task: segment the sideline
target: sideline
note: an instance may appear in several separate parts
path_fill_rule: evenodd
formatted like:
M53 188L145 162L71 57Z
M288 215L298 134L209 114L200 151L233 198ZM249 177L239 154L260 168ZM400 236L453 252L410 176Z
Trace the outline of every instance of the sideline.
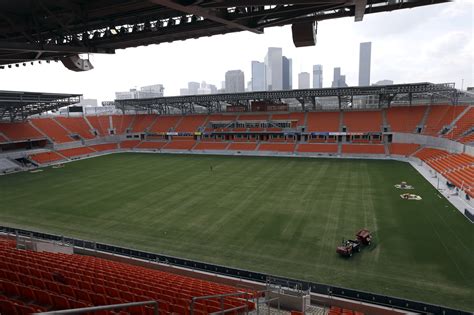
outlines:
M455 191L447 186L446 183L447 179L437 172L435 172L436 176L433 176L433 173L430 173L429 169L423 166L424 163L420 161L409 160L408 162L436 189L437 189L439 193L457 209L464 217L464 211L466 208L474 212L474 208L470 205L459 195L452 195Z

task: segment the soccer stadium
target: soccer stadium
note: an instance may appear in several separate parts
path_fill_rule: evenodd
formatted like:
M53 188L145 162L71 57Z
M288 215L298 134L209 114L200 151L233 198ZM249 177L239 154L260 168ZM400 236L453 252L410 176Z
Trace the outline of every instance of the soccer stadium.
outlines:
M403 314L471 314L474 308L474 93L457 89L453 83L425 83L195 95L116 100L117 114L85 114L77 105L82 95L50 92L0 91L0 314L316 314L320 315ZM0 63L8 67L12 60L57 60L76 72L93 67L78 55L86 50L92 53L112 53L114 49L238 31L261 31L265 27L292 24L303 18L293 34L296 47L308 44L307 30L315 21L350 16L360 20L364 14L430 5L437 1L356 1L340 12L315 1L288 1L274 13L271 4L281 1L261 1L261 9L278 21L256 27L257 6L240 18L214 14L214 8L229 10L250 1L189 1L119 1L123 6L100 0L90 7L90 28L98 29L112 20L105 18L114 15L118 24L130 21L126 10L138 5L143 20L158 12L162 17L192 15L188 25L182 21L159 35L126 33L123 38L99 38L84 45L70 43L35 45L0 20ZM33 15L43 10L62 20L58 29L82 33L84 24L73 25L70 14L57 14L67 7L45 0L41 9L24 7L26 0L1 5L10 12L28 10ZM30 30L29 39L52 28L46 23ZM68 114L58 115L57 110L69 106ZM78 5L89 1L71 1Z

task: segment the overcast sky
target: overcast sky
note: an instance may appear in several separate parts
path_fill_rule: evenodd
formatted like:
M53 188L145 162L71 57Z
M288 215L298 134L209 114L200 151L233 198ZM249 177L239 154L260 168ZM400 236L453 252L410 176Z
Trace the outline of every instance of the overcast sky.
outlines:
M178 95L180 87L186 87L188 81L203 81L220 86L226 70L239 69L245 71L245 82L250 80L250 60L263 60L268 47L282 47L284 55L293 59L293 87L297 87L297 74L304 71L311 72L313 64L323 64L323 87L331 86L333 67L340 66L349 86L358 84L359 42L372 41L372 60L371 83L388 78L398 83L421 82L454 82L459 89L464 78L464 86L474 86L474 0L460 0L454 2L386 13L365 15L363 22L354 23L353 18L347 18L321 22L318 27L317 46L296 49L293 44L290 27L267 28L262 36L246 32L195 39L185 41L118 50L115 55L95 55L90 57L95 69L81 73L66 70L60 62L0 70L0 90L15 90L81 93L86 98L96 98L100 101L114 99L114 91L125 91L134 87L162 83L165 87L165 96Z

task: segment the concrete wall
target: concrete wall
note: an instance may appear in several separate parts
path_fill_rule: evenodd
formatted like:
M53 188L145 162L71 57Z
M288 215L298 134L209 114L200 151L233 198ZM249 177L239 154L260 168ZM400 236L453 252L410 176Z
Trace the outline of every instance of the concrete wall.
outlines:
M423 135L416 134L402 133L393 133L392 142L397 143L414 143L446 150L450 152L459 153L465 152L465 145L461 143L457 142L444 138L435 137Z

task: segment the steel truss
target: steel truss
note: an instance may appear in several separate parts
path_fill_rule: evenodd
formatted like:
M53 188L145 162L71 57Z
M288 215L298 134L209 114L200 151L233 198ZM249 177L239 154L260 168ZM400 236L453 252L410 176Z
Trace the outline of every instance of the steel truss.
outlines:
M53 111L66 106L78 103L82 94L70 94L52 93L32 92L10 91L0 91L0 121L5 120L12 121L24 120L29 116L49 111Z
M225 109L225 105L244 105L249 112L251 101L265 101L275 103L281 103L283 99L296 99L302 106L302 110L311 110L322 109L317 106L317 100L324 98L336 98L340 109L349 108L353 102L354 97L375 97L378 101L378 108L389 107L395 100L411 104L413 100L423 99L428 102L439 98L456 105L460 92L454 88L454 83L435 84L425 83L402 84L394 85L359 87L310 89L282 91L274 91L222 94L165 97L144 99L115 100L116 106L123 111L130 110L144 111L161 114L170 113L169 107L177 108L181 114L192 113L196 111L196 106L205 107L208 113L221 112Z

